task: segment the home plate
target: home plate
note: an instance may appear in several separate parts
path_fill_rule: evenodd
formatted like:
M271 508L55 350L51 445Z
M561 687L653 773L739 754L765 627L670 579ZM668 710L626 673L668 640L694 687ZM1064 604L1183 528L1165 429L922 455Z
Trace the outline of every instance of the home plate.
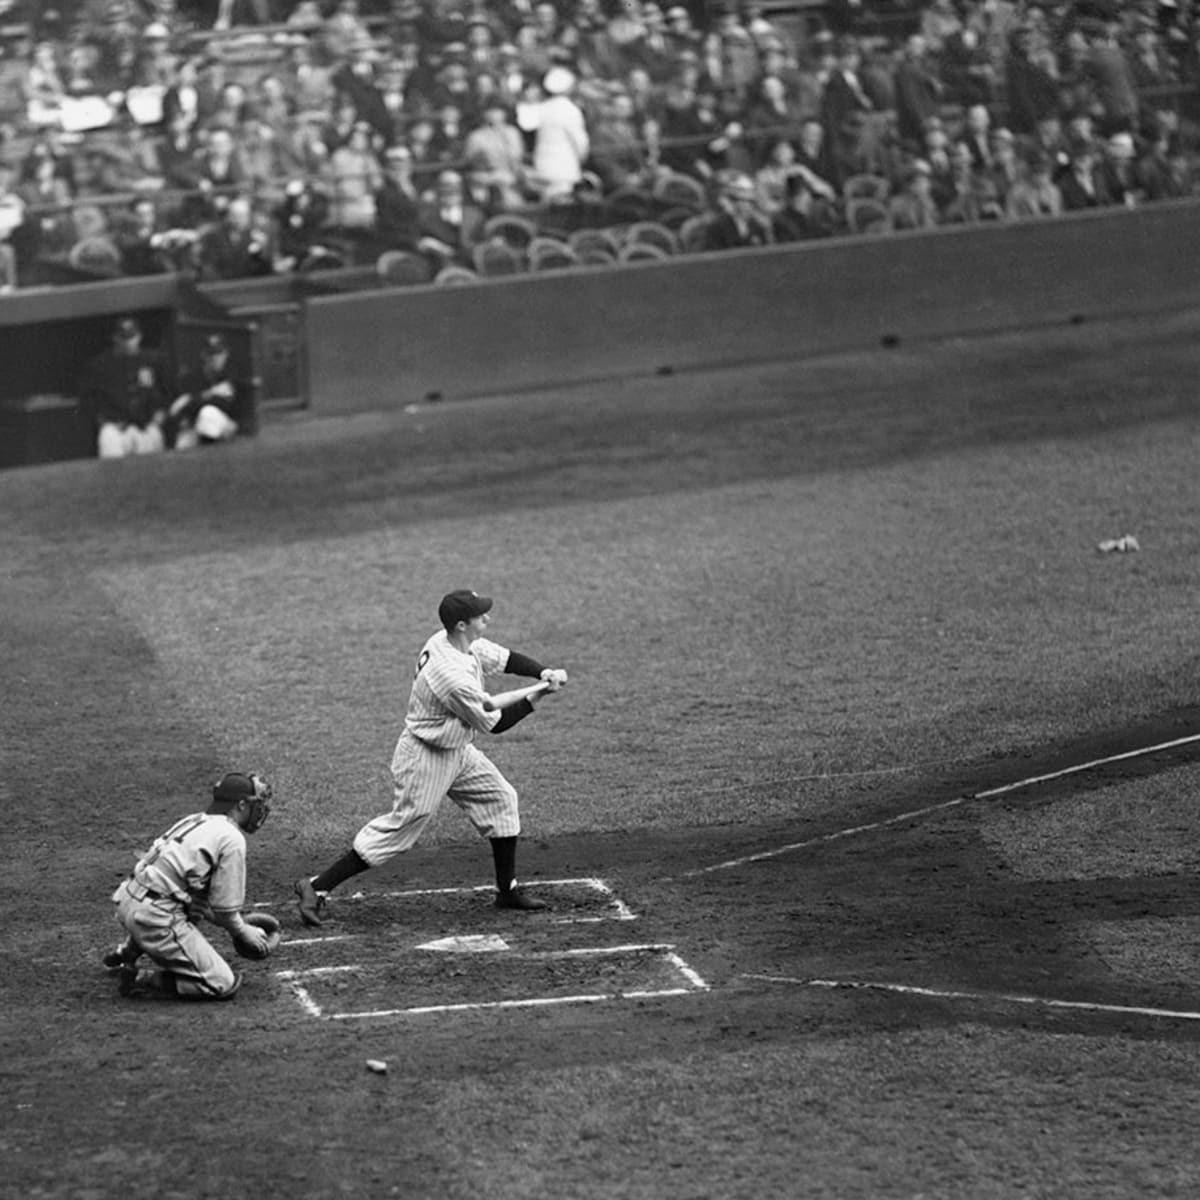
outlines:
M458 953L482 953L506 951L510 948L507 942L500 936L493 934L446 937L419 945L415 949L428 951Z

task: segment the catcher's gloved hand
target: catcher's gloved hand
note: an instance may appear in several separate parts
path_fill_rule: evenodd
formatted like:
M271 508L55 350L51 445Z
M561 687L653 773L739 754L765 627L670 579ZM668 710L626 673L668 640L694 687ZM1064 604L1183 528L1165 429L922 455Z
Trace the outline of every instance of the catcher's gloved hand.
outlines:
M282 928L278 919L267 913L251 912L243 918L246 928L245 933L233 937L234 948L237 954L244 958L256 960L266 959L276 950L281 940Z

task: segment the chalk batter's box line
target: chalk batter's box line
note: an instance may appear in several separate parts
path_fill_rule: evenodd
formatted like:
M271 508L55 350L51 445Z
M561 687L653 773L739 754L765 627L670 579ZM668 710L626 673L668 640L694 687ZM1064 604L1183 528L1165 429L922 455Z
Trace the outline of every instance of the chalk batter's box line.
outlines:
M583 878L523 881L523 885L535 890L543 888L582 887L598 893L604 897L611 912L602 916L550 917L549 924L574 924L597 923L610 920L632 921L637 919L637 915L617 896L603 879L592 877ZM406 890L374 893L356 892L338 899L348 901L361 901L371 899L398 899L467 894L495 893L494 885L480 885L471 887L450 887ZM271 906L255 904L254 908Z
M641 943L602 948L576 948L567 950L523 953L515 952L513 956L526 960L540 960L650 952L662 958L684 979L686 986L651 990L641 989L622 992L591 993L562 997L529 997L520 999L419 1006L361 1012L325 1013L301 979L358 972L368 969L361 963L276 972L276 976L288 984L302 1007L313 1017L335 1020L351 1020L439 1014L496 1009L512 1009L610 1001L624 999L641 999L677 996L707 992L711 987L676 951L672 943Z
M1096 1013L1191 1021L1200 1021L1200 1012L1082 1001L1071 1001L1034 995L949 988L937 988L892 982L853 980L810 979L747 973L742 977L764 982L830 990L868 990L938 999L969 1001L980 1003L1000 1003Z
M1200 741L1200 734L1195 734L1080 763L1051 772L1029 777L1006 784L899 814L893 817L840 830L814 838L780 846L764 851L680 873L679 879L692 878L778 857L784 854L814 847L865 833L872 832L948 810L971 801L985 800L1111 764L1164 751Z

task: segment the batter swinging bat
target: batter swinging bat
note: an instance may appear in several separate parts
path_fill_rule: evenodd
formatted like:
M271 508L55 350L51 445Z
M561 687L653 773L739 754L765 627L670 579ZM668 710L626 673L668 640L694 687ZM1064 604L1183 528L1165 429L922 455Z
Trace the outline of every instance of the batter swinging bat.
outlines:
M543 680L535 684L518 689L486 697L483 701L482 706L485 711L491 712L505 709L521 701L538 695L550 688L550 681Z

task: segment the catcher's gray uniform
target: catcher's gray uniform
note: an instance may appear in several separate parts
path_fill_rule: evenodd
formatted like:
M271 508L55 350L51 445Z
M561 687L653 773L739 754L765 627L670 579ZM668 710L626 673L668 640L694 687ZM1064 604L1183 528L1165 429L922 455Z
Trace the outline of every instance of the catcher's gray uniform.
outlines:
M246 832L256 832L270 811L271 786L256 775L230 774L213 787L213 807L182 818L159 837L113 894L117 919L127 934L126 941L105 959L105 965L118 971L123 993L128 994L137 981L135 962L144 953L160 968L154 980L155 989L194 999L226 999L234 994L242 981L195 924L205 916L254 949L265 946L266 935L246 925L240 912L245 902Z

